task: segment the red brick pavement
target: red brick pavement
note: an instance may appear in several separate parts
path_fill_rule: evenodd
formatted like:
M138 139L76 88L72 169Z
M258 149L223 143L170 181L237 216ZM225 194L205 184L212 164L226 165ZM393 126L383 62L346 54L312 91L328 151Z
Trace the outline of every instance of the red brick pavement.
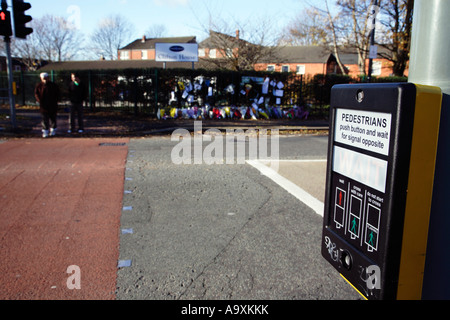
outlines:
M28 139L10 140L0 144L0 299L19 299L23 300L36 299L58 299L62 300L79 299L115 299L117 265L119 253L119 232L123 193L124 169L128 150L127 146L99 146L104 142L128 142L128 139L64 139L52 138L50 139ZM67 281L71 274L67 273L67 268L73 264L80 268L81 289L68 289Z

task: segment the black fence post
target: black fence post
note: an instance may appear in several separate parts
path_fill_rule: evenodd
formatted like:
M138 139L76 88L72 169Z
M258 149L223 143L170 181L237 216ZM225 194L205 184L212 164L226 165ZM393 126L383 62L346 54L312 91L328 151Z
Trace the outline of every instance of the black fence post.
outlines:
M138 78L136 74L136 70L133 70L133 79L134 85L133 83L134 93L134 115L137 116L138 114Z
M154 75L155 83L154 87L155 97L154 112L156 115L158 108L158 100L159 84L159 80L158 69L154 69Z
M303 80L303 75L300 75L300 101L299 103L305 107L306 107L306 99L304 93L304 88L303 84L304 78Z
M20 77L20 84L22 99L22 105L24 106L26 102L25 97L25 85L24 76L24 72L21 68Z
M89 106L92 113L93 110L92 93L92 85L91 72L89 69L88 74L88 88L89 102Z

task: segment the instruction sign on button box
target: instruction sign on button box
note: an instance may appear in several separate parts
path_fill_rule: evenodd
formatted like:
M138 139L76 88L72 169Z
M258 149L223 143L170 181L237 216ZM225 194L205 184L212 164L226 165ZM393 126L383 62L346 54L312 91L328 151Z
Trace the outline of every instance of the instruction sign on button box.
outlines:
M392 115L388 113L372 112L367 111L343 109L340 108L336 110L335 141L351 146L385 155L389 155L390 138Z

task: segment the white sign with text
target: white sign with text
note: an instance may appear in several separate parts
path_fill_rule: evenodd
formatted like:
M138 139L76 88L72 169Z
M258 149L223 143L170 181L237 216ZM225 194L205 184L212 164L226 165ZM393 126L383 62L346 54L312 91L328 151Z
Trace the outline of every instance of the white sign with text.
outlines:
M384 155L389 155L391 125L392 115L388 113L371 112L367 111L343 109L336 109L335 131L334 140L337 142Z
M155 43L155 60L159 62L198 62L198 44L194 43Z

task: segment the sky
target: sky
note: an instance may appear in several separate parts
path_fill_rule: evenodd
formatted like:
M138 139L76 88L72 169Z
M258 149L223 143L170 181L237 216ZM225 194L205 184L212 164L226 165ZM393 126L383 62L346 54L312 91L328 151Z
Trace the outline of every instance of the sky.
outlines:
M34 18L40 18L47 14L64 17L70 21L88 38L101 19L113 15L121 15L134 25L135 31L133 40L140 38L144 35L146 30L153 25L165 25L168 36L197 36L197 41L201 41L208 36L204 31L209 25L209 17L216 19L220 18L229 21L235 19L244 23L255 20L265 19L271 23L275 29L284 28L294 17L300 13L307 4L305 0L57 0L27 0L33 7L26 12ZM313 2L318 0L310 0L307 2Z

